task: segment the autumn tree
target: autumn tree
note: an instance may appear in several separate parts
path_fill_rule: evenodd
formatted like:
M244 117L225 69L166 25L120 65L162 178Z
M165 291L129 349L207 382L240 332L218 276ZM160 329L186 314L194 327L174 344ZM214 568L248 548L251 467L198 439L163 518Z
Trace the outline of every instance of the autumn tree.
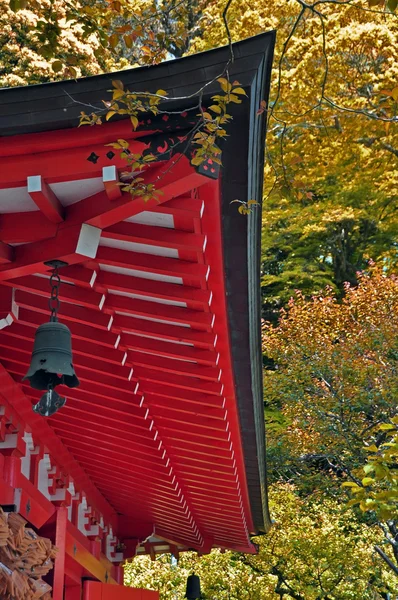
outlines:
M277 328L265 323L263 340L265 353L273 362L273 367L265 371L264 377L270 470L274 478L295 481L305 496L319 490L326 496L342 500L342 483L360 494L349 504L359 505L369 523L378 524L385 535L386 555L397 564L397 549L398 535L396 518L397 496L397 482L394 474L396 447L390 433L394 434L397 411L398 373L398 280L393 276L386 276L381 269L374 269L371 275L360 274L358 287L346 286L346 296L340 304L330 290L307 301L300 292L283 313Z
M333 600L381 599L386 591L392 593L398 591L392 575L386 570L381 569L372 547L380 540L381 534L354 520L349 513L342 513L338 502L315 495L309 500L301 498L293 484L274 484L270 491L271 508L274 520L273 528L269 534L254 540L259 545L259 553L255 555L241 555L236 553L215 551L199 558L194 552L181 554L178 564L168 555L159 556L153 563L148 556L135 559L125 567L126 580L129 585L159 589L161 600L173 600L184 596L187 576L193 571L200 576L203 596L206 600L300 600L328 599Z
M72 24L67 21L67 4L63 1L35 0L25 4L23 9L16 11L11 8L8 0L0 0L0 86L4 87L40 83L60 79L97 74L115 68L115 62L106 49L101 48L98 38L94 35L85 33L82 25Z

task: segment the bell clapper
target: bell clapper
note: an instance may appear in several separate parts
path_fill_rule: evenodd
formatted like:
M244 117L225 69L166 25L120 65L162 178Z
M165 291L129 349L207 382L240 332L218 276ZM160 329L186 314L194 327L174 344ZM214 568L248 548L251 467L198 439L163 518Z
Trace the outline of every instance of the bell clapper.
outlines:
M60 408L66 403L66 398L62 397L53 389L53 385L49 382L47 390L43 395L37 404L33 406L33 411L43 416L52 416Z

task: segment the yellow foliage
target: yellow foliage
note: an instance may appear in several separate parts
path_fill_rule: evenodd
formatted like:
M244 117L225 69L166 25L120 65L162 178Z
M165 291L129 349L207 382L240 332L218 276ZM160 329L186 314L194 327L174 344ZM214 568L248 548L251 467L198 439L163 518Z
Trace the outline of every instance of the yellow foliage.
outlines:
M210 555L199 557L193 553L181 554L178 566L165 554L153 562L148 557L138 558L125 566L125 582L136 587L148 587L159 590L161 600L184 597L187 576L194 571L200 576L203 596L208 600L276 600L281 597L281 591L286 590L282 597L315 600L324 597L341 600L374 600L381 597L377 594L378 588L371 584L376 571L372 549L372 544L380 542L380 533L353 521L349 513L342 514L338 502L317 497L301 498L293 485L275 484L270 489L270 502L274 523L270 534L253 539L259 546L259 555L251 556L214 550ZM387 586L391 593L398 590L389 573L378 574L379 586Z

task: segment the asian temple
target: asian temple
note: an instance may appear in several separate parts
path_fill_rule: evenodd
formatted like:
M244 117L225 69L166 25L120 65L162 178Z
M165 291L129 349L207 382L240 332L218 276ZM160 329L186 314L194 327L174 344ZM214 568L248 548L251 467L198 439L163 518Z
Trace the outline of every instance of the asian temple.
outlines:
M263 407L260 302L261 206L255 205L246 215L237 209L253 199L261 203L263 181L266 114L269 90L275 34L270 32L226 47L152 66L74 80L0 90L0 502L4 531L0 517L0 581L6 570L14 587L0 597L64 600L156 600L159 593L123 587L123 563L137 555L178 554L188 549L207 554L213 547L255 554L251 537L269 530ZM210 158L198 165L193 164L194 144L191 135L214 94L220 93L219 76L236 81L246 94L240 103L232 103L220 164ZM160 103L158 115L142 111L136 130L128 116L119 115L100 125L78 127L81 112L102 114L116 79L129 91L154 93L162 88L170 99ZM34 383L33 372L48 373L60 340L46 339L46 357L36 353L41 325L48 323L70 330L74 376L57 366L47 390ZM32 584L36 595L18 595L18 576L2 557L18 554L18 544L29 549L33 539L49 565ZM121 139L128 144L128 153L144 156L150 152L155 158L138 172L144 184L157 191L150 198L123 190L123 182L134 180L138 173L126 174L126 160L111 143ZM42 404L58 398L58 405Z

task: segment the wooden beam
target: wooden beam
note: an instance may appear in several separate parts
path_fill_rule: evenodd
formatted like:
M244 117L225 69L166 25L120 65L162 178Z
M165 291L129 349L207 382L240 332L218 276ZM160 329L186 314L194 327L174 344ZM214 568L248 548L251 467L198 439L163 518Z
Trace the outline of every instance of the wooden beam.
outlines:
M78 376L83 388L87 385L89 390L93 391L98 388L101 392L100 396L107 394L108 397L117 391L120 391L133 393L136 388L137 382L133 377L128 382L127 378L120 380L114 376L114 367L112 367L112 373L107 373L101 370L102 363L98 366L98 370L92 370L82 367L81 360L84 357L80 357L77 364L75 360L75 366L78 371ZM12 353L10 359L10 353L9 349L3 349L0 345L0 360L9 373L23 377L27 371L30 363L29 354L19 354L24 359L16 362L13 358L17 352Z
M171 422L179 424L186 427L188 419L191 425L198 427L202 427L206 429L224 433L227 427L227 415L225 409L206 406L206 411L200 411L196 409L188 402L184 408L184 403L176 401L167 405L161 403L158 396L154 397L149 394L145 394L145 404L150 407L150 413L157 424L161 418L167 419L167 422Z
M208 367L202 364L198 364L170 358L165 356L148 355L148 352L132 351L131 349L128 353L126 364L133 366L140 366L153 368L170 373L181 374L202 379L213 381L218 381L220 376L220 369L213 367Z
M73 448L75 452L79 452L82 454L93 452L101 460L110 464L114 461L115 470L121 460L126 459L126 450L124 446L120 446L115 448L114 444L109 444L94 434L93 438L86 436L82 439L71 433L64 432L61 436L67 446ZM156 478L157 477L169 477L170 468L161 463L160 459L156 464L149 460L146 463L142 460L137 458L134 462L135 472L140 472L147 473L148 477Z
M87 402L87 405L92 405L107 406L107 404L104 399L108 401L108 406L110 396L112 397L112 408L123 411L123 405L127 405L126 414L132 415L140 419L145 419L146 412L144 408L140 407L141 395L137 396L134 392L135 386L131 385L127 381L125 389L116 388L111 392L109 389L91 382L87 382L78 388L72 390L64 388L59 388L64 394L71 398L78 400Z
M210 312L203 312L186 308L167 305L159 303L154 304L154 302L138 299L134 299L133 303L129 297L119 296L115 294L108 294L105 303L104 310L109 309L123 314L141 316L145 318L156 322L175 323L189 326L193 328L207 331L211 331L212 324L214 317Z
M101 426L101 437L106 441L112 442L117 446L121 444L127 443L130 451L137 455L140 458L155 460L156 462L161 456L157 446L149 436L145 443L138 443L135 434L130 430L125 432L105 425ZM75 433L84 438L86 434L93 436L98 438L98 428L83 421L74 420L73 422L69 420L70 415L65 415L61 410L57 415L54 421L54 428L65 433ZM112 470L112 465L109 465L109 469ZM130 474L126 472L126 478Z
M9 213L0 215L0 239L7 244L14 243L29 243L54 237L56 235L57 225L51 222L38 210L33 212Z
M111 315L98 311L99 305L103 298L102 294L91 296L93 304L88 305L91 307L96 307L97 310L91 310L83 306L78 306L79 299L70 297L68 302L65 298L65 293L66 287L63 287L61 294L61 304L58 312L61 321L74 322L83 324L87 324L98 329L107 331L110 329L113 319ZM43 285L39 290L36 286L32 290L33 293L18 288L15 292L15 300L18 306L23 307L41 314L48 315L48 288L46 293ZM34 286L38 280L42 285L44 280L32 277Z
M147 365L151 366L151 354L157 357L161 356L168 358L173 358L181 359L180 362L192 361L199 364L213 367L217 365L218 355L215 351L205 350L189 346L160 341L153 339L146 338L132 334L123 333L121 343L126 349L142 351L147 354Z
M111 524L117 524L117 516L114 510L98 490L92 483L83 470L59 439L43 417L38 415L32 411L31 403L0 363L0 393L3 397L2 401L6 406L10 405L15 409L23 420L31 429L39 439L45 440L46 447L51 454L57 457L57 463L69 473L73 478L75 482L76 488L84 490L91 505L101 512L106 520Z
M116 200L122 196L121 187L119 184L119 176L116 165L111 165L103 167L102 172L102 177L106 193L110 201Z
M72 322L67 324L74 339L86 340L111 349L117 348L120 339L118 334L111 331L105 331L92 327L89 325ZM44 319L40 313L29 310L25 308L21 308L19 312L19 323L35 329L43 323Z
M206 394L189 390L185 390L172 386L161 383L147 382L143 382L140 386L139 391L145 394L145 401L148 406L157 406L162 407L169 406L171 411L175 409L197 414L208 414L214 416L217 414L219 418L224 418L225 414L224 407L224 399L220 396ZM170 398L175 401L170 403Z
M44 265L45 261L57 259L61 260L70 264L75 264L95 257L99 242L101 232L97 228L84 224L59 230L57 234L54 238L47 240L24 245L14 248L14 257L12 261L5 265L0 265L0 281L7 280L22 276L40 272L44 272L48 270L48 266Z
M10 325L18 319L18 312L19 314L18 306L15 301L15 288L6 288L0 285L0 330Z
M3 264L7 264L13 261L14 255L14 248L5 243L1 241L0 242L0 265Z
M210 268L206 265L177 259L134 252L103 246L100 239L100 244L97 252L96 261L100 264L132 269L150 273L155 273L199 282L206 281ZM152 243L156 244L156 240Z
M56 517L56 529L55 544L58 549L54 564L54 571L53 588L52 592L54 600L64 600L65 576L65 565L66 543L66 530L68 519L68 515L67 508L62 507L57 508Z
M0 172L0 188L20 186L26 185L27 177L38 173L46 180L65 181L100 177L102 168L109 165L110 161L107 155L110 149L105 147L103 137L102 140L89 146L62 148L49 152L38 152L38 142L32 145L32 151L18 156L5 156L2 160L2 168ZM131 131L130 136L125 138L130 144L130 151L141 153L147 148L146 144L131 139ZM126 168L126 162L117 154L112 157L112 163L121 168ZM13 139L18 139L18 135Z
M27 181L27 190L29 195L39 209L48 220L54 223L61 223L64 219L64 208L55 194L43 178L39 175L28 176Z
M148 225L139 224L128 222L120 222L110 227L109 227L102 232L102 239L114 239L143 244L196 252L204 252L206 241L205 235Z
M182 373L177 376L163 371L161 372L157 369L152 369L148 364L148 368L137 366L134 370L134 376L139 379L141 387L144 391L146 382L151 382L176 388L180 390L190 390L206 394L217 395L217 396L221 394L223 390L223 385L219 382L208 381L200 378L185 376Z
M76 358L75 363L78 367L79 373L79 379L82 373L82 380L93 381L98 382L103 386L111 388L119 388L124 389L128 388L131 381L135 390L135 384L132 367L128 367L115 364L110 367L108 362L103 361L97 357L93 358L84 356L80 354ZM15 346L15 342L11 342L14 346L11 348L9 343L0 344L0 359L4 363L10 360L14 365L14 369L17 369L16 365L22 365L25 374L30 363L31 353L31 345L18 342L18 350ZM21 373L21 369L12 372Z
M148 200L144 200L141 196L135 197L126 192L122 192L122 197L114 201L110 201L105 191L90 197L66 208L66 219L71 224L85 223L103 229L124 220L145 210L150 210L169 200L208 182L208 178L196 172L186 157L175 156L173 160L158 167L152 167L144 174L144 184L154 184L159 193Z
M105 300L105 295L99 292L70 285L63 285L60 290L60 298L61 302L60 315L62 314L63 307L65 306L65 315L71 316L72 312L76 311L76 322L84 322L78 318L87 315L87 309L95 309L95 311L101 310ZM30 294L44 296L47 302L47 315L48 313L48 301L50 289L49 279L32 275L28 275L13 279L9 281L3 281L3 286L15 286L19 290L16 297L20 298L20 291L26 292ZM104 324L107 323L109 328L110 317L108 316L99 322ZM32 307L36 307L41 306L38 301L32 300ZM83 313L79 310L82 306L86 309ZM23 303L27 304L28 300L25 296ZM64 304L73 305L73 310L70 305L68 309ZM93 313L93 319L96 323L96 315ZM26 308L30 309L29 304Z
M226 420L226 414L223 399L216 396L207 396L203 394L191 392L187 392L176 398L174 393L169 391L170 386L165 386L168 388L163 396L159 389L162 385L154 386L147 390L140 388L143 393L145 406L149 407L151 416L156 420L156 414L163 414L163 410L170 410L170 417L175 418L179 420L184 418L190 421L191 419L196 422L196 418L206 418L208 417L220 420ZM203 397L203 404L200 404L200 397Z
M172 341L179 342L210 350L214 350L215 344L215 336L210 333L194 330L190 328L181 327L148 321L133 317L115 314L112 326L116 330L144 335L149 337L158 338L164 341Z
M129 275L125 275L104 271L100 271L97 277L97 284L104 287L109 290L122 291L129 293L148 297L168 300L171 302L181 303L186 304L191 308L209 310L209 306L212 296L210 290L204 290L176 284L160 282ZM155 305L152 309L153 314L156 315L157 306Z
M91 359L94 367L97 358L109 363L108 369L112 369L109 365L123 365L127 357L126 352L116 349L110 352L108 348L96 344L95 341L91 342L84 340L77 339L73 341L73 353L77 355L82 355ZM34 329L18 323L13 323L13 326L4 330L1 337L1 346L13 349L16 343L15 339L20 340L17 345L19 350L26 352L29 354L32 352L32 347L34 336Z

